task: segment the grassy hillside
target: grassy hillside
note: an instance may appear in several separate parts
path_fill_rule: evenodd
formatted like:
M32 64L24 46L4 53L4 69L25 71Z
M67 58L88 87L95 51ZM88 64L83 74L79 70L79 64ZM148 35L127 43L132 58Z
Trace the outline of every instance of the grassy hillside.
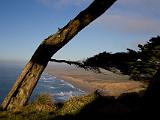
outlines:
M86 119L91 120L95 119L108 120L133 120L142 118L145 119L152 116L152 117L157 116L155 108L159 106L158 104L154 104L143 98L143 92L137 93L122 94L120 97L116 98L110 96L106 97L102 95L97 91L95 93L85 96L78 97L74 97L64 103L62 103L54 104L53 101L50 96L46 95L42 95L37 98L34 102L29 104L23 108L20 108L12 112L10 111L0 111L0 120L81 120ZM153 113L153 116L152 115L151 113Z

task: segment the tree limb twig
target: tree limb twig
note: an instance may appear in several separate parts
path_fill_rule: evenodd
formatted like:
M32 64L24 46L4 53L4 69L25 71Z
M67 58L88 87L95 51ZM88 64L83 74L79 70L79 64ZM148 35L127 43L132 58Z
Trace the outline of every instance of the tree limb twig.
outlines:
M74 65L77 66L86 70L91 70L97 73L101 73L100 69L98 68L100 67L94 67L86 65L85 66L83 62L75 61L59 60L55 59L50 59L50 62L65 63L70 65Z

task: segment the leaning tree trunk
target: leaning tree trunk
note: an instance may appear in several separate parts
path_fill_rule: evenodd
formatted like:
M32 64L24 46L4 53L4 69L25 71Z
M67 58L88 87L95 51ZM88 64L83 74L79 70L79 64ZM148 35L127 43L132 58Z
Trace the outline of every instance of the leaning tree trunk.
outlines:
M24 106L27 102L40 77L40 76L44 70L51 58L55 53L72 39L75 35L98 17L104 13L116 0L94 0L94 2L87 8L83 11L78 14L74 19L69 22L66 26L61 29L55 34L50 36L42 42L38 48L33 55L31 59L27 64L23 70L19 77L6 97L3 102L2 104L2 108L5 109L13 109L18 108ZM81 44L86 44L84 43L83 43Z
M154 118L159 118L159 115L160 113L158 109L160 108L160 68L156 73L151 80L147 89L145 92L144 96L143 97L142 108L143 108L141 112L142 114L143 115L148 117L149 118L153 117Z
M159 68L151 80L149 85L146 91L144 96L146 100L147 99L149 102L150 100L155 102L157 101L158 103L160 99L160 70Z

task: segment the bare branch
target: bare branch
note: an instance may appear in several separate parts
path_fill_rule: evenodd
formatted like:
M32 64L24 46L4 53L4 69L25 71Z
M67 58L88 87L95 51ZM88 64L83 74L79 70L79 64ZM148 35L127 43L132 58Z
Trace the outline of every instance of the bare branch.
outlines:
M97 73L101 73L100 69L98 68L100 67L94 67L87 65L86 65L82 62L76 61L72 61L62 60L52 59L49 61L54 62L61 63L65 63L70 65L74 65L78 67L82 68L86 70L90 70Z

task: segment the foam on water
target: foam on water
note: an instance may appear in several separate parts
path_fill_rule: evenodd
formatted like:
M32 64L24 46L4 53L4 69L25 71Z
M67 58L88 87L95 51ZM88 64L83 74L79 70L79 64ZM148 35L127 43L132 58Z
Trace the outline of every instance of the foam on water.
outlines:
M64 102L64 101L69 99L70 97L84 95L85 93L85 92L76 87L69 83L63 80L60 80L58 79L54 76L50 75L46 73L43 73L35 89L34 90L30 100L32 101L35 98L40 94L45 93L49 94L52 96L53 96L55 102ZM13 84L15 83L16 79L20 73L23 67L16 64L16 65L12 63L13 64L9 64L8 63L4 64L0 64L0 105L1 103L10 90Z
M54 98L55 102L63 102L74 96L78 96L86 94L85 93L85 92L81 90L78 88L77 88L71 84L63 80L60 80L58 79L54 76L49 75L48 73L43 73L41 77L31 97L31 99L35 98L38 95L44 93L50 94Z

